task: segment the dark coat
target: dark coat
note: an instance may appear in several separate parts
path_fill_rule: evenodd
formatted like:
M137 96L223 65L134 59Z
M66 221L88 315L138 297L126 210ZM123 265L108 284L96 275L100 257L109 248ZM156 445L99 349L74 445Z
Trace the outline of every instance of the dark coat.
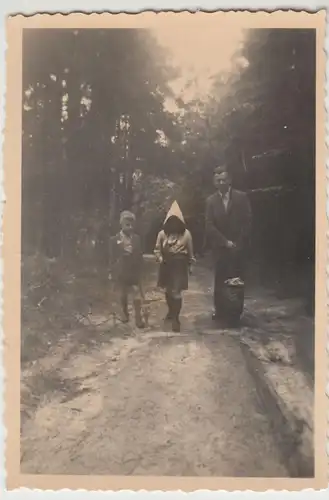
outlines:
M206 246L211 249L216 262L221 261L228 274L233 276L239 272L233 267L240 266L245 257L249 243L251 224L251 207L246 193L231 189L230 200L226 211L221 197L219 193L215 193L208 198L206 202ZM226 248L226 243L229 240L236 244L237 249L233 251ZM233 269L228 269L231 265Z
M232 189L226 212L220 194L216 193L210 196L206 202L206 231L207 245L211 247L216 253L225 247L227 240L233 241L240 250L245 250L249 242L251 223L251 207L247 196L245 193Z
M143 270L143 255L141 241L140 237L135 233L132 237L132 253L128 255L125 251L121 239L120 232L115 236L110 238L110 257L109 268L114 280L120 284L129 286L132 285L138 285L140 282Z

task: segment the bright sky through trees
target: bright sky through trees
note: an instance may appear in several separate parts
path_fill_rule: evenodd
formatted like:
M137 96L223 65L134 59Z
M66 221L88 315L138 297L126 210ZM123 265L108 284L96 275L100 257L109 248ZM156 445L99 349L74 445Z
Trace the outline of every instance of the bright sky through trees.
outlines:
M221 73L230 73L233 68L233 57L239 49L244 39L244 33L240 26L228 25L216 19L212 22L210 17L205 25L190 20L189 24L175 23L170 17L167 22L163 21L152 30L161 46L168 50L170 63L179 68L180 77L171 82L171 86L176 96L182 98L186 102L196 98L206 98L212 83L212 77ZM175 108L175 103L167 101L167 108Z

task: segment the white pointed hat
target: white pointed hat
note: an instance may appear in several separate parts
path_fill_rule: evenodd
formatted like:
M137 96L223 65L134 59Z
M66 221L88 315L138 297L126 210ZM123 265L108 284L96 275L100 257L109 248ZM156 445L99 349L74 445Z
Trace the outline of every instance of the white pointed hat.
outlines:
M169 210L165 219L164 223L166 223L169 218L173 216L177 217L179 219L184 223L185 223L184 217L178 204L177 201L174 201Z

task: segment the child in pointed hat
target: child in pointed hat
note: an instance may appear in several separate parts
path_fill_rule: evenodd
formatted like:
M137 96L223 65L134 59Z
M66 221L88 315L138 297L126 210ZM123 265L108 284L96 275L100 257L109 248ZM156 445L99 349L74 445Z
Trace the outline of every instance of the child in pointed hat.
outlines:
M190 232L186 227L183 215L177 202L174 202L169 211L164 221L163 228L158 234L154 252L158 262L160 263L158 286L165 289L165 293L168 309L168 313L165 319L172 321L172 329L176 332L180 332L180 324L179 317L182 306L182 291L188 289L189 268L194 261L192 236Z

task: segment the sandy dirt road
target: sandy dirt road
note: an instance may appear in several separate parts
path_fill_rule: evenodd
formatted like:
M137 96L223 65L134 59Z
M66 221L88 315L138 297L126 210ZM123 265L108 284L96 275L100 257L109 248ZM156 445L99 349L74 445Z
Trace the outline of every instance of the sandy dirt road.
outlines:
M122 331L114 335L106 323L94 328L84 328L83 334L77 330L67 333L46 356L26 365L22 371L21 473L46 474L94 474L133 475L284 477L288 474L267 417L258 402L254 381L248 372L236 332L218 331L211 324L211 276L201 279L197 272L191 279L190 290L186 293L182 317L182 331L179 335L163 331L162 318L166 311L160 295L151 308L150 327L145 331ZM100 307L93 312L97 322L108 313Z

